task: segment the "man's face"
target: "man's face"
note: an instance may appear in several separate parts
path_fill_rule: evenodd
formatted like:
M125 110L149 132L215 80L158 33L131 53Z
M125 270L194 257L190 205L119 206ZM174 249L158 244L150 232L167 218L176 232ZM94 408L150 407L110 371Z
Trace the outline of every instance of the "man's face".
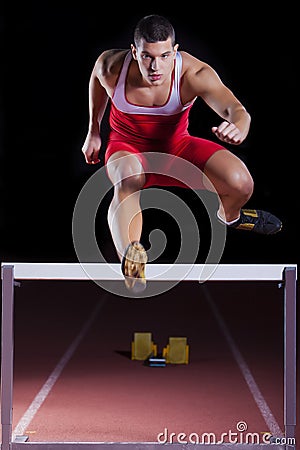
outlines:
M154 43L148 43L144 40L140 41L137 47L131 44L131 49L133 57L137 62L141 73L143 77L149 84L156 85L161 85L165 81L169 79L174 66L174 61L178 45L172 46L171 38L169 38L165 41L161 41Z

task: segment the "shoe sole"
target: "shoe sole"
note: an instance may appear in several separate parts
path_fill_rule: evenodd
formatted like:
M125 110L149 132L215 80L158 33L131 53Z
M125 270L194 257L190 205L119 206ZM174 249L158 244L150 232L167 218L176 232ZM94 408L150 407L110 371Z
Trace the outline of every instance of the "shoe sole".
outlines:
M122 272L125 278L125 284L128 289L135 292L141 292L146 288L145 267L148 259L147 254L143 246L138 242L134 242L129 244L126 250L122 260Z

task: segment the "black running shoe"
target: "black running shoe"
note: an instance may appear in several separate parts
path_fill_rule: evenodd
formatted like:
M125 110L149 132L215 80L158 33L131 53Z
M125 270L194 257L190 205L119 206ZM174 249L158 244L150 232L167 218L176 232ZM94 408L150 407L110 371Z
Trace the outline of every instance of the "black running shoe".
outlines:
M239 220L231 225L230 227L241 230L247 230L255 232L260 234L264 234L268 235L278 233L282 228L282 223L277 217L270 213L262 210L242 209L241 211Z
M121 264L121 269L125 279L125 284L127 288L133 292L137 293L143 291L146 287L145 268L147 261L147 254L142 244L138 242L133 242L126 248Z

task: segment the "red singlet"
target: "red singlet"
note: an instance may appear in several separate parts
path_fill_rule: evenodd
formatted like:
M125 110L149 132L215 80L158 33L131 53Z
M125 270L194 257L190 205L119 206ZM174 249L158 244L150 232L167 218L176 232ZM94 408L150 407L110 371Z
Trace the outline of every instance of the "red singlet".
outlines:
M189 115L193 102L182 106L180 95L180 81L182 65L182 58L180 52L176 53L175 65L172 77L172 83L168 99L164 105L147 107L135 105L127 101L125 91L128 68L132 58L130 50L125 58L112 99L109 120L111 129L105 156L105 164L111 155L119 151L126 151L136 154L139 158L144 168L146 176L146 181L144 188L155 185L188 187L186 185L172 177L151 172L151 162L145 153L150 152L158 152L173 155L184 171L181 158L191 163L202 171L209 157L217 151L224 148L223 146L211 141L190 135L188 131ZM199 188L203 187L202 180L189 180L189 187ZM162 167L161 173L166 174L167 168Z

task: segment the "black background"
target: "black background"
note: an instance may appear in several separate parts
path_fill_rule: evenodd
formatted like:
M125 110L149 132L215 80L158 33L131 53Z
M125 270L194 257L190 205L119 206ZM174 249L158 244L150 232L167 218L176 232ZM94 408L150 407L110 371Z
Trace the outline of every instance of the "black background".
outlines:
M298 263L297 221L299 212L298 189L298 119L295 113L298 93L296 79L296 35L297 27L295 13L286 1L283 5L262 10L250 2L228 3L208 3L183 2L179 6L172 3L143 3L82 2L77 4L29 1L22 4L6 4L2 10L1 31L1 91L2 95L0 157L1 173L0 248L2 261L77 261L72 239L72 215L76 200L84 184L99 167L86 165L81 150L88 127L88 82L96 57L104 50L110 48L129 48L134 27L139 18L147 14L156 13L166 15L175 26L179 47L210 63L249 111L252 117L252 126L247 140L239 147L231 149L247 163L255 182L255 191L247 206L273 212L283 220L283 231L276 236L263 236L229 230L222 262L244 263ZM190 130L194 134L212 139L211 126L218 125L219 119L198 100L191 113ZM97 234L108 259L117 261L106 221L107 202L97 219ZM172 237L172 228L168 218L149 212L145 217L145 234L158 224ZM197 205L191 192L177 192L192 206L201 225L201 205ZM173 248L162 257L167 261L173 257ZM104 144L108 129L105 124L103 130Z

